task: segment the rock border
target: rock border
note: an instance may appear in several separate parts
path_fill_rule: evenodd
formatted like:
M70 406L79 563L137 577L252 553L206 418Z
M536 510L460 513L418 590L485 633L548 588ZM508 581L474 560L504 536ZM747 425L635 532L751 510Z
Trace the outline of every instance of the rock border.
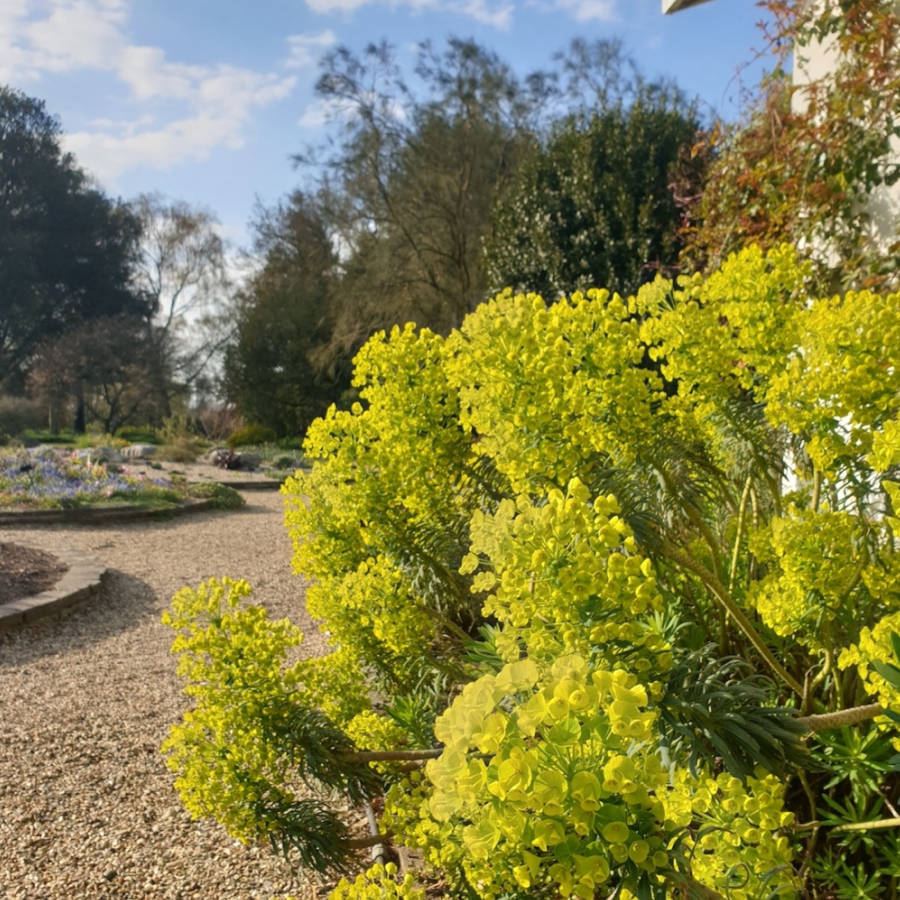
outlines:
M175 506L150 508L132 505L105 507L91 507L68 509L24 510L13 512L0 512L0 526L12 527L21 525L66 523L71 524L102 524L110 522L137 521L170 517L217 508L214 501L208 499L196 501Z
M53 556L69 567L53 587L38 594L5 603L0 603L0 634L42 618L55 615L98 594L107 569L94 558L80 551L65 548L51 552Z
M197 484L202 484L217 483L234 489L240 491L251 491L276 490L280 488L284 481L269 479L261 480L247 480L243 481L235 480L211 481L193 482Z

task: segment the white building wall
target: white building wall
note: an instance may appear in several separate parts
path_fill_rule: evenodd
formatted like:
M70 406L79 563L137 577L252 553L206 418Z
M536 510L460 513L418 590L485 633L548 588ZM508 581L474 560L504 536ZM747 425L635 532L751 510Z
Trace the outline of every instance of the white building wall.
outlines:
M883 186L874 191L865 209L871 220L870 240L883 252L900 238L900 182L892 186ZM793 79L795 85L801 86L825 77L834 70L838 58L834 40L796 48L794 52ZM662 13L673 13L709 0L662 0ZM803 110L804 96L802 89L794 93L792 103L795 111ZM900 160L900 139L892 136L891 143L895 159ZM900 13L900 0L895 0L895 7ZM823 5L830 0L812 0Z
M792 107L795 112L803 112L806 100L802 86L826 78L837 67L838 53L835 39L795 47L793 55L793 84L799 88L792 96ZM886 252L889 246L898 240L898 228L900 224L900 182L892 186L881 186L874 191L865 207L865 211L870 218L870 239L880 252ZM900 140L892 136L890 143L895 160L900 160ZM821 8L829 0L816 0ZM895 6L900 12L900 0L895 0Z

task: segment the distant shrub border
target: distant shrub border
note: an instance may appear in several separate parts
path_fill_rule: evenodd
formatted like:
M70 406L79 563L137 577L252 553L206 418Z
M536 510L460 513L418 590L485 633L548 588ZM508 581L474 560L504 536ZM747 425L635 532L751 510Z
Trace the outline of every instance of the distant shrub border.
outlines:
M276 441L276 433L270 428L260 425L249 425L234 432L227 440L227 445L232 449L243 446L248 446L272 443Z

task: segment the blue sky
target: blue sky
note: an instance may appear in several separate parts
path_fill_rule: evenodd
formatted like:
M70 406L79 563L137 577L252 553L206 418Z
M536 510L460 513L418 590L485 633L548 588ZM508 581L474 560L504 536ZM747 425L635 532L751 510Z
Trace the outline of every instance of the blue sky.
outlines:
M61 119L67 147L110 195L128 198L151 190L207 208L219 217L224 235L239 245L248 241L247 226L256 198L269 205L301 183L289 156L326 135L313 89L321 55L341 43L360 51L368 42L385 38L397 47L400 58L412 60L414 45L425 38L439 44L449 35L472 39L492 49L520 74L551 65L552 56L574 38L621 38L646 75L673 77L684 90L728 118L735 117L742 83L751 87L759 77L759 64L745 67L763 41L756 25L762 15L753 0L715 0L670 16L662 16L658 0L391 0L33 0L0 0L0 81L46 101L48 110Z

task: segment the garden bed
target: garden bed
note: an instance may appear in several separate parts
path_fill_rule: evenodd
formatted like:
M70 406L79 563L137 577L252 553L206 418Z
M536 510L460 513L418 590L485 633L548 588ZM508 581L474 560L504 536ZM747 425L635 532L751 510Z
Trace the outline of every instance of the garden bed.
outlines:
M128 466L97 462L51 448L40 448L36 451L0 451L0 523L71 521L99 522L127 518L145 518L190 510L213 508L237 508L244 502L235 489L218 481L190 482L183 472L164 470L160 467Z
M67 566L53 555L33 548L11 543L0 543L0 603L6 603L37 594L52 588L67 570Z

